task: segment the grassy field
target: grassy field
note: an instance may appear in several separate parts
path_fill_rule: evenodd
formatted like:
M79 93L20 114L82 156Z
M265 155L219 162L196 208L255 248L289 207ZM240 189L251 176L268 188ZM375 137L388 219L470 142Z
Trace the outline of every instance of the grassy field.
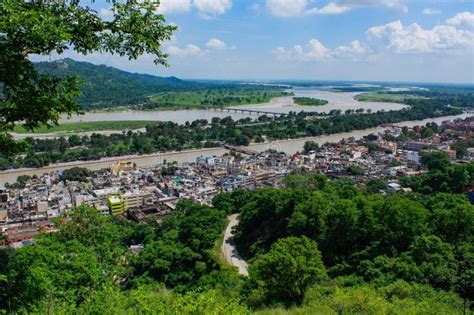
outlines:
M109 130L120 130L137 129L145 127L146 125L154 123L154 121L98 121L96 122L85 122L63 123L57 126L53 126L49 128L45 126L42 126L34 131L34 133L41 134L47 133L64 132L87 132ZM15 126L14 132L19 133L30 133L21 125Z
M308 97L293 97L295 104L303 106L322 106L328 104L328 101L326 100Z
M158 94L150 97L150 103L145 105L145 107L151 109L168 108L187 108L218 107L269 102L272 98L287 95L289 94L279 90L251 89L240 88L242 89L214 89L194 91L184 92L170 92Z
M408 99L413 99L420 98L420 96L418 96L407 94L400 94L380 93L362 93L364 94L360 94L355 97L358 101L363 101L384 102L399 102L401 103Z

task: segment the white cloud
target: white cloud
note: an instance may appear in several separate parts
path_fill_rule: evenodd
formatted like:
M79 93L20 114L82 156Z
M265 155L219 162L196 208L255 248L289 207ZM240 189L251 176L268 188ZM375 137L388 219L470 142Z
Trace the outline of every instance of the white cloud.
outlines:
M334 50L332 54L336 57L355 57L364 55L369 51L357 40L355 40L351 42L349 46L340 46L334 49Z
M230 10L232 6L232 0L161 0L157 12L163 14L172 14L185 13L189 12L194 8L198 12L201 17L206 18L212 18L219 15L223 14Z
M339 5L333 2L330 2L325 6L320 9L316 9L316 8L311 10L310 13L321 14L341 14L347 12L351 10L351 7L342 5Z
M165 14L180 13L189 12L191 8L191 4L192 4L191 0L160 0L160 5L157 10L158 13Z
M188 44L186 47L182 48L179 47L174 45L167 47L167 52L168 54L169 52L170 56L184 57L193 56L198 56L203 54L202 50L197 46L193 44Z
M446 21L447 24L455 26L463 26L474 27L474 13L469 12L465 11L466 12L462 12L447 20Z
M366 55L369 51L357 40L352 41L348 46L339 46L334 49L330 49L326 47L317 39L311 39L305 47L301 45L296 45L289 49L281 47L276 48L273 52L279 60L295 61L316 61L325 60L333 58L337 58L344 59L348 58L353 59L359 58Z
M222 41L216 38L212 38L206 43L206 47L210 49L224 49L227 47L225 42Z
M402 3L398 0L334 0L329 2L324 6L320 8L316 7L311 7L308 5L314 1L309 0L266 0L266 5L272 15L278 17L293 17L305 15L311 15L320 14L324 15L329 14L340 14L345 13L357 8L377 6L384 6L393 10L401 12L407 12L408 10L407 6Z
M302 15L306 12L306 8L308 4L309 0L266 0L266 5L270 12L273 16L282 17L292 17Z
M399 0L335 0L334 3L338 6L343 7L347 7L353 9L365 7L380 6L384 6L392 10L404 13L408 12L408 7Z
M429 54L459 56L471 56L474 51L474 31L458 28L452 25L439 25L429 29L425 29L416 23L405 25L400 20L369 28L366 33L366 41L362 42L358 40L354 40L348 45L342 45L335 48L327 48L321 42L316 39L311 39L306 46L296 45L289 49L282 47L277 48L273 52L278 59L290 61L315 61L327 59L368 60L376 56L386 55L391 56L405 54ZM465 25L470 23L469 15L463 14L459 14L446 21L452 24Z
M437 15L442 13L442 11L438 9L430 8L426 8L421 12L425 15Z
M321 42L316 39L311 39L304 49L302 45L296 45L292 47L292 49L288 50L282 47L278 47L274 52L278 59L283 60L313 61L321 60L330 57L330 50L324 46Z
M373 27L369 29L366 33L368 40L374 44L382 44L386 50L396 53L420 53L443 52L462 52L467 50L472 52L474 40L474 33L456 28L452 26L442 25L436 26L431 29L424 29L415 23L405 27L400 21L395 21L387 24Z
M202 16L206 18L214 17L217 15L221 15L225 13L227 11L231 9L232 5L232 1L230 0L195 0L193 1L194 5L201 15Z

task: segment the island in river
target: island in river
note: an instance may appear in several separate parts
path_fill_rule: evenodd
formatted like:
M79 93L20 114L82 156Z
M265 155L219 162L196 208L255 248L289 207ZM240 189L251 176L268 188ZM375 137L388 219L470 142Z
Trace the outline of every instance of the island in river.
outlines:
M293 100L295 104L303 106L323 106L328 104L328 101L326 100L308 97L293 97Z
M169 156L168 161L175 160L174 154L181 152L199 152L199 154L212 154L212 152L223 152L223 144L273 147L291 153L301 150L304 142L292 150L279 147L289 139L290 143L298 143L295 139L320 138L322 142L335 141L331 137L342 133L355 134L360 131L371 130L382 124L437 117L462 114L460 109L446 106L444 100L422 98L409 100L409 105L392 102L360 102L354 97L362 92L339 92L319 87L294 87L286 91L300 97L326 99L329 104L322 106L300 106L294 103L292 97L281 97L272 99L269 103L246 105L238 107L262 112L281 113L285 115L277 118L266 115L257 116L238 110L227 112L207 110L159 111L134 111L103 113L94 113L88 112L84 115L73 117L71 125L65 124L66 133L33 134L36 139L28 138L29 149L16 157L0 157L0 168L5 170L11 168L51 167L83 164L87 165L138 156L139 159L146 156L152 157ZM107 130L106 125L113 126L118 118L124 118L129 123L138 123L132 129L141 127L137 133L126 132L127 128L123 126L122 132ZM78 117L87 124L102 125L100 135L93 131L79 132L72 124L80 125L80 121L74 122ZM20 137L30 137L30 134L24 134ZM102 124L99 115L106 121ZM68 134L67 129L75 131Z

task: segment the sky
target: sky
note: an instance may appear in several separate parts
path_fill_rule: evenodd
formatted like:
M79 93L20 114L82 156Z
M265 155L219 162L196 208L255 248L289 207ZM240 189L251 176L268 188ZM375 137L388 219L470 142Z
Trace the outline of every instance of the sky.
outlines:
M162 0L157 12L164 15L168 23L177 25L179 29L170 41L163 44L163 50L169 54L168 61L171 67L154 66L152 56L144 56L134 61L105 54L79 55L73 52L67 52L60 56L107 65L133 72L146 73L161 76L175 76L187 79L282 79L423 82L474 83L474 0ZM97 1L91 5L105 18L110 17L109 4L105 1ZM45 58L51 60L59 58L54 55Z

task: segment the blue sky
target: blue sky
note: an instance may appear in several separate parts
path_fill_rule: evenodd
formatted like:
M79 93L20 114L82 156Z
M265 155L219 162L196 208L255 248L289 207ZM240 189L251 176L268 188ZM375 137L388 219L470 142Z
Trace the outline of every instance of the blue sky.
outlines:
M465 82L474 83L474 0L163 0L159 11L164 14L168 22L176 24L179 28L172 41L165 43L163 48L170 54L168 68L153 65L151 55L132 62L117 56L95 54L83 57L70 52L63 55L76 59L109 65L126 70L164 76L174 75L183 78L224 79L293 79L394 81L415 82ZM109 14L107 1L99 1L92 5L105 17Z

